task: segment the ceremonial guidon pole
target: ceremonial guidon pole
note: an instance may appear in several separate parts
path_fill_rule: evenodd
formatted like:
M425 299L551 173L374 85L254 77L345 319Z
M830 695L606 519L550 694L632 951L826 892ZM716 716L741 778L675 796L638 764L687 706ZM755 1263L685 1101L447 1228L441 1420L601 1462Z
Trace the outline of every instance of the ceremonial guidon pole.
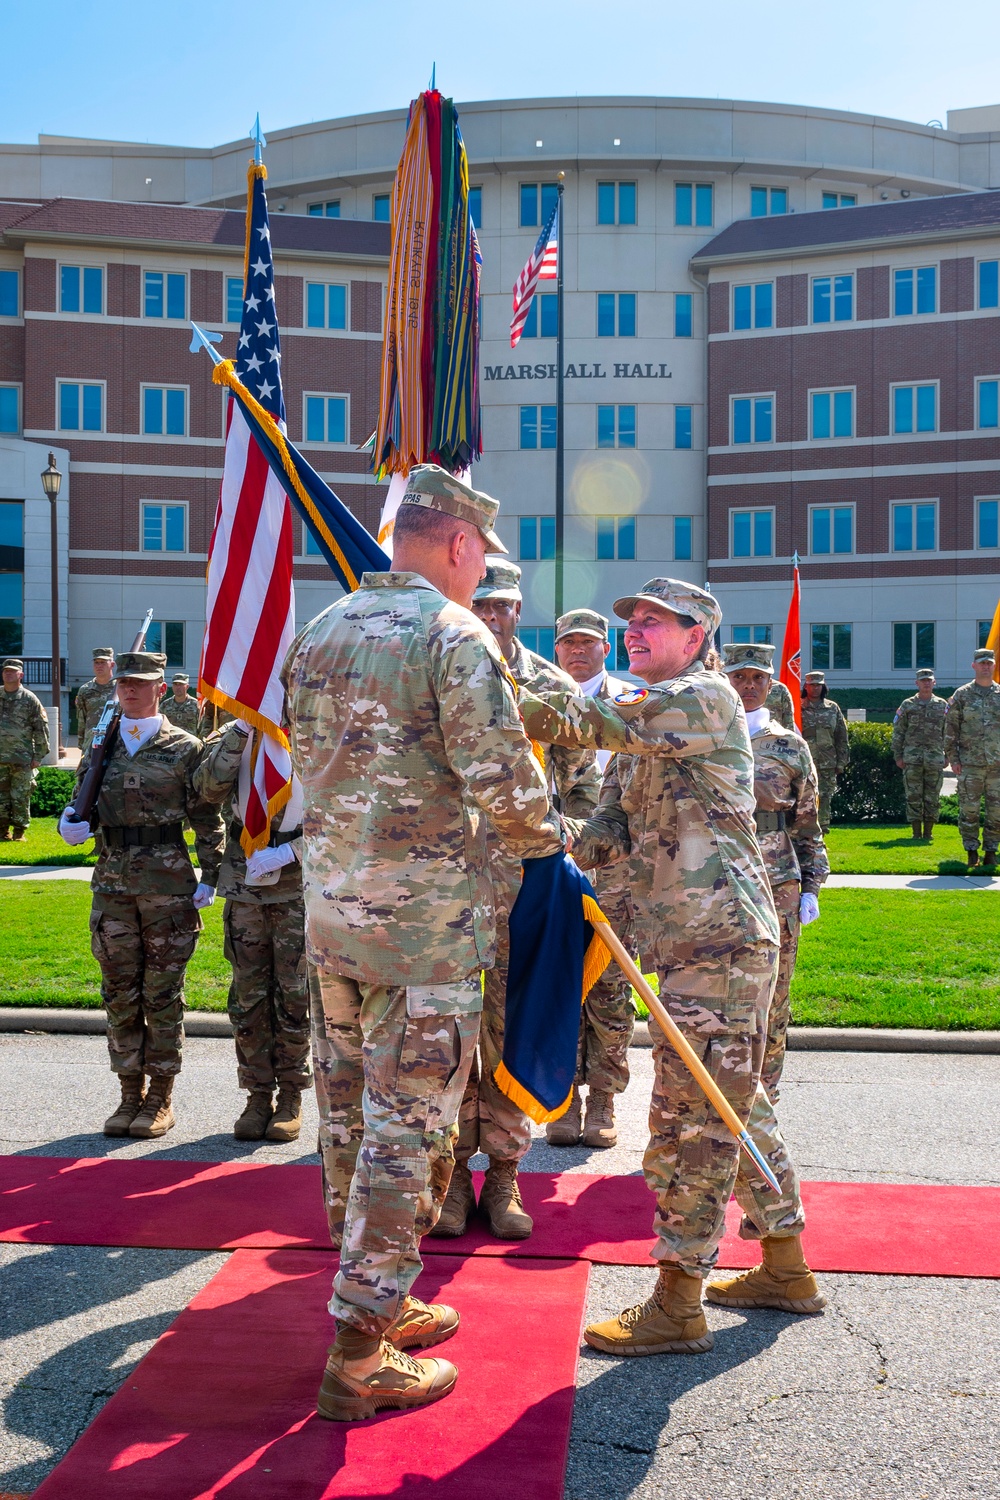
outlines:
M558 174L557 220L557 377L556 396L557 418L555 469L555 523L554 616L557 621L564 612L564 533L565 517L564 494L565 465L564 426L564 284L562 247L564 243L563 231L564 171Z

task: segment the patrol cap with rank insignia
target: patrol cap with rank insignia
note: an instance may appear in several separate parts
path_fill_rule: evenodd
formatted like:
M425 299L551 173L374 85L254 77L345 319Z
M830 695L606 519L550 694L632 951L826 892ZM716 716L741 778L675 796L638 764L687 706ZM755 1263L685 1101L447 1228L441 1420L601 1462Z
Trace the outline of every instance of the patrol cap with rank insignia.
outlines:
M484 538L491 552L506 556L507 549L493 529L499 508L499 502L471 487L438 465L425 464L414 467L409 474L400 505L415 505L447 514L470 523L476 527Z
M2 670L10 669L23 671L23 660L13 657L9 657L4 660Z
M177 684L188 685L190 681L189 675L181 672L173 673L172 680L171 678L172 684Z
M123 653L118 662L118 678L130 678L141 681L163 681L167 660L165 653L138 651Z
M512 562L494 561L487 563L485 574L475 591L473 597L474 602L489 599L520 601L522 597L520 588L521 568Z
M555 642L570 634L580 634L604 641L608 641L608 620L597 612L588 608L580 608L566 612L556 621Z
M659 577L648 581L637 594L623 597L615 601L613 607L616 615L627 621L638 602L644 601L667 609L676 614L690 617L703 627L709 637L714 635L722 622L722 611L717 599L705 590L685 581Z
M825 685L825 674L821 671L811 671L806 673L804 679L805 683L813 683L821 685Z
M973 656L973 662L986 662L993 663L995 660L995 655L992 648L981 648L974 651Z
M727 674L743 670L755 670L774 676L773 661L774 645L760 643L734 643L723 645L724 660L723 669Z
M935 673L929 669L922 669L916 672L915 680L918 682L925 681L935 681Z
M104 660L111 661L115 660L113 647L102 647L93 649L92 656L92 661Z

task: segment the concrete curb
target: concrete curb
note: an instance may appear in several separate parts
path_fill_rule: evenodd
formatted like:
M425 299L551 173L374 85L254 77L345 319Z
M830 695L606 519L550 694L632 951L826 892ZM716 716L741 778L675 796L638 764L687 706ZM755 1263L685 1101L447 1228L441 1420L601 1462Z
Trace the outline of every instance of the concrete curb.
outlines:
M787 1050L849 1051L904 1053L958 1053L987 1055L1000 1054L1000 1031L958 1032L906 1029L791 1027L788 1033ZM644 1021L636 1021L633 1046L648 1047L652 1045L648 1024Z
M0 1032L36 1032L70 1034L104 1035L107 1030L104 1009L79 1009L0 1007ZM221 1013L187 1011L184 1020L185 1033L189 1036L227 1038L232 1038L233 1030L227 1014Z

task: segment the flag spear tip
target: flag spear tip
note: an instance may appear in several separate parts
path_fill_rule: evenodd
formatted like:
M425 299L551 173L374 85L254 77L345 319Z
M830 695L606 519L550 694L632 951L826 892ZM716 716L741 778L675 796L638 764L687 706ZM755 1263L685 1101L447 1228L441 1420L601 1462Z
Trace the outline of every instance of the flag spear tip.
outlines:
M432 63L432 72L429 87L432 91L436 89L436 61Z
M192 338L188 352L197 353L203 348L207 350L214 364L222 363L222 357L211 345L222 342L222 334L204 331L196 324L192 322Z
M262 150L267 144L266 140L261 132L259 112L255 116L254 124L250 132L250 137L254 142L254 158L257 165L262 164Z

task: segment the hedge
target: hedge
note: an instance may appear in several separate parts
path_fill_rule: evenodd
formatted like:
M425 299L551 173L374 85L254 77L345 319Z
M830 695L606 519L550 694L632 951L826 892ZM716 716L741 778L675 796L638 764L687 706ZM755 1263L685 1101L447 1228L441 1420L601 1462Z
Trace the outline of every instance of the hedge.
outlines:
M31 810L32 816L60 816L65 806L70 804L75 783L75 775L73 771L53 766L43 766L38 769L32 792Z
M849 765L839 778L837 791L832 804L833 823L854 823L905 824L907 820L903 777L893 758L891 725L876 723L861 723L849 722L847 727L851 756Z

